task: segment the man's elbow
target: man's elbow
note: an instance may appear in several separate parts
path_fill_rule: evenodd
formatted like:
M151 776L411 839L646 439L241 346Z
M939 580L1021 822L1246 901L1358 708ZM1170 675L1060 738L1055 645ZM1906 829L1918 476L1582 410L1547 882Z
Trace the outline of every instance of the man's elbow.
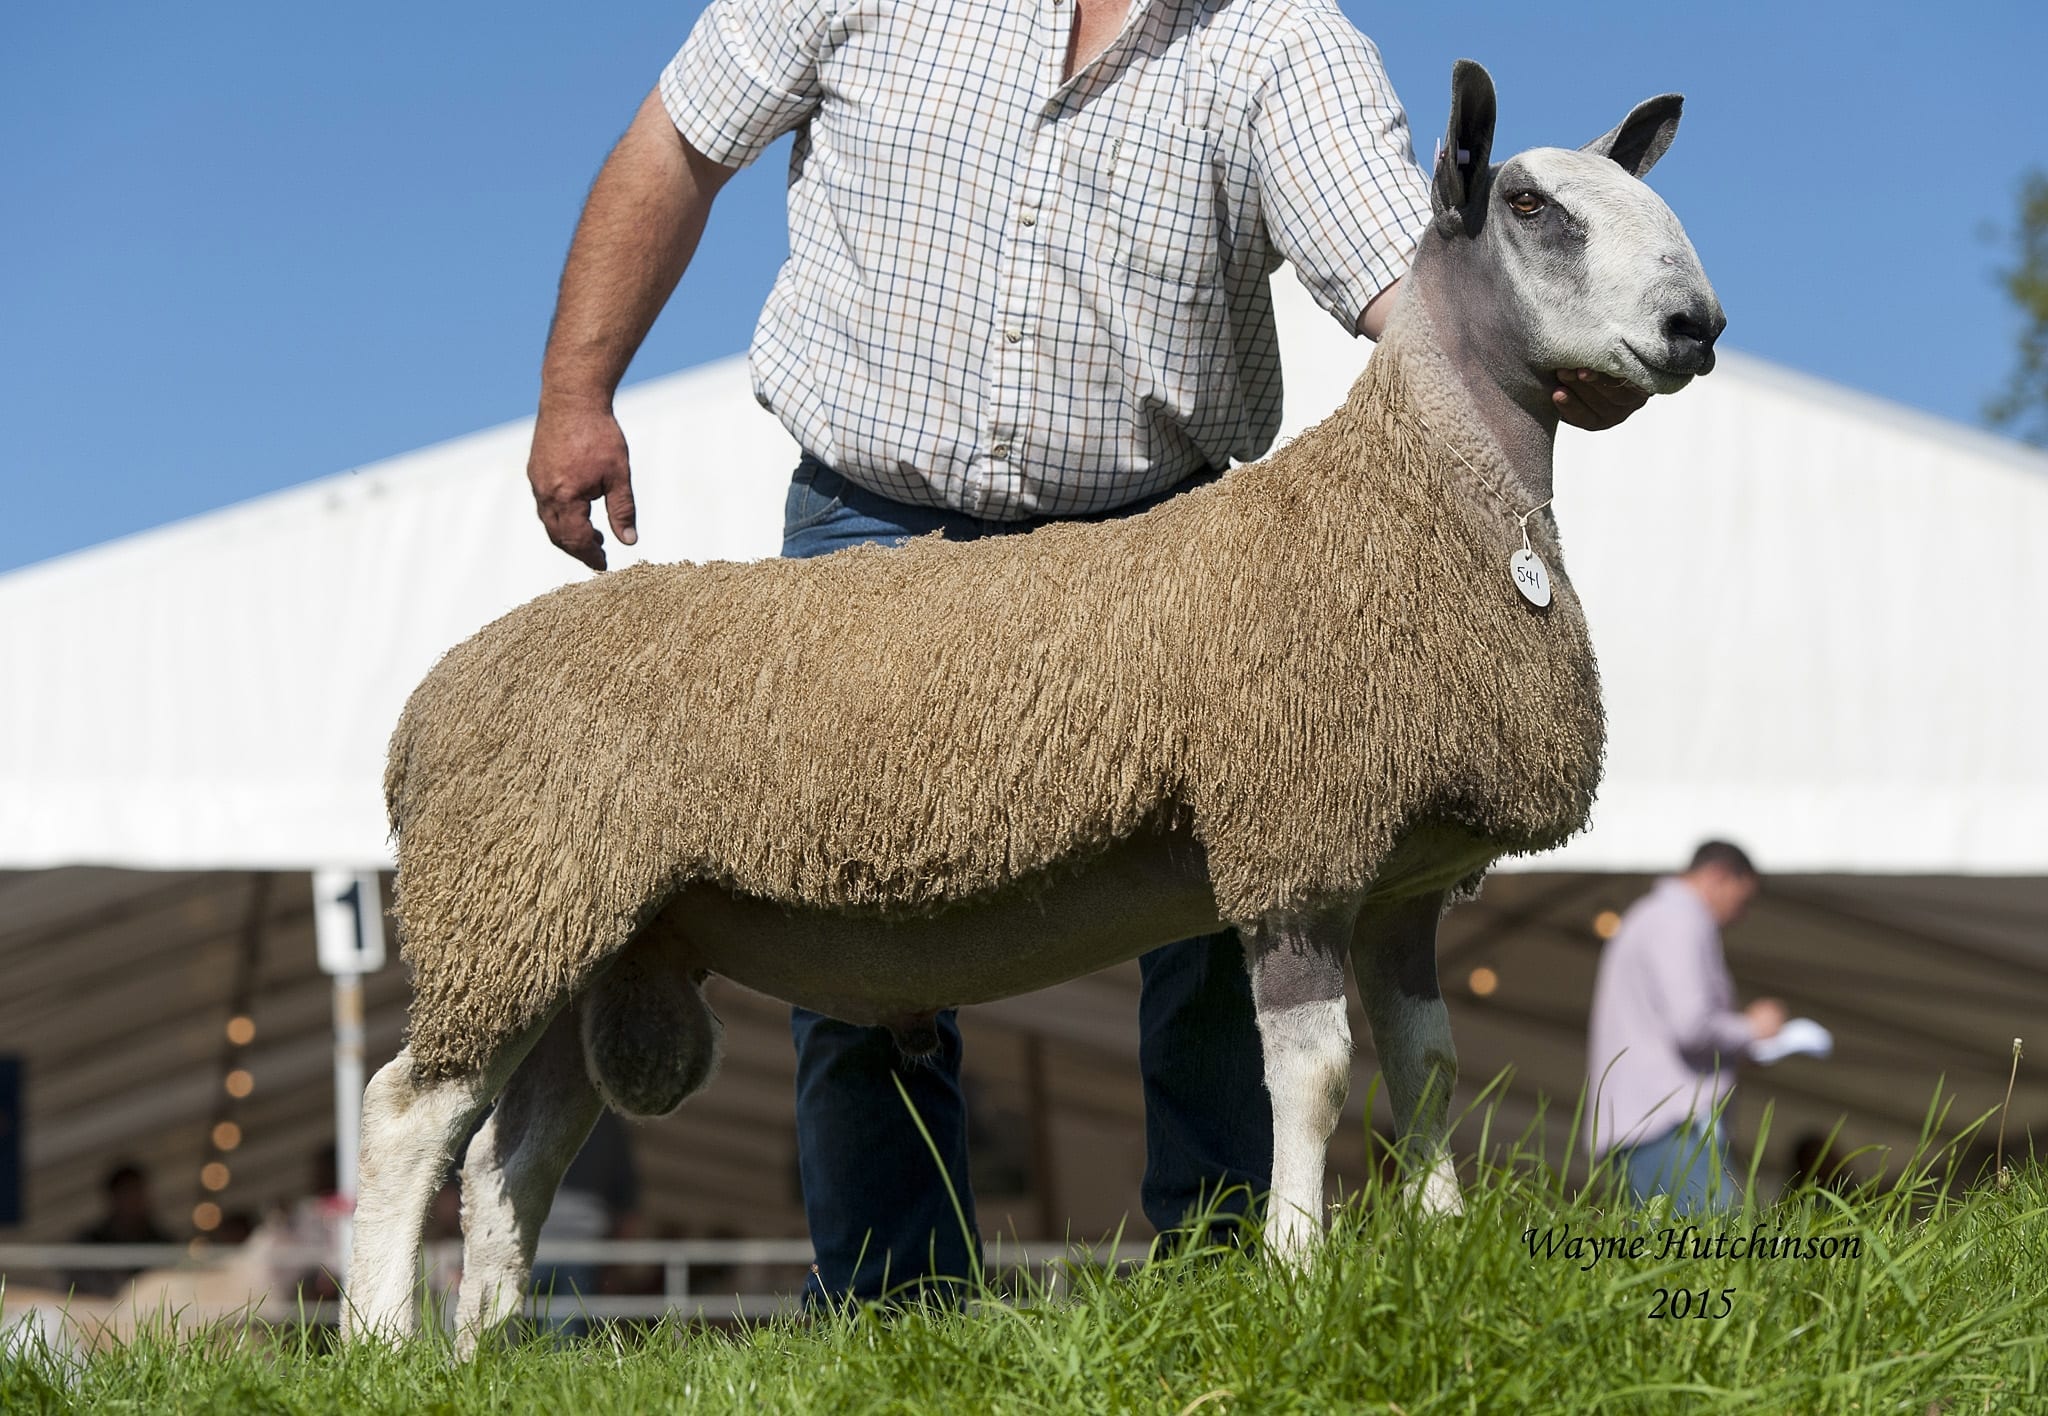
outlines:
M1402 279L1397 279L1377 293L1360 313L1355 323L1356 333L1376 342L1381 338L1398 298L1398 293L1402 285Z

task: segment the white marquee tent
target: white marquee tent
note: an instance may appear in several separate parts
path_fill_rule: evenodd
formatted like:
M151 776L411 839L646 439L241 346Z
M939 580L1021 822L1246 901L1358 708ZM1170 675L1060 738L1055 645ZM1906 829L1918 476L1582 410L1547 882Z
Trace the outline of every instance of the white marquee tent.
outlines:
M1547 869L1644 869L1667 863L1707 828L1738 835L1779 870L2033 873L2048 867L2048 737L2036 729L2048 691L2048 458L1731 353L1714 374L1607 435L1563 435L1556 513L1599 648L1612 728L1610 766L1592 831L1543 865ZM505 609L586 572L542 539L522 477L528 425L494 429L0 577L0 641L19 678L0 706L0 864L18 868L87 863L206 869L388 863L379 793L383 746L406 694L441 652ZM793 445L751 397L742 358L637 385L622 401L641 503L641 556L663 561L772 555ZM1291 432L1336 406L1366 354L1282 276Z
M1552 990L1518 1021L1511 988L1469 1005L1500 1020L1498 1034L1462 1024L1468 1078L1512 1061L1568 1093L1592 951L1585 921L1710 834L1740 839L1788 888L1789 914L1853 940L1753 950L1761 982L1822 1012L1854 991L1868 1027L1868 1060L1851 1026L1836 1064L1803 1073L1815 1117L1892 1102L1883 1134L1909 1131L1882 1057L1934 1058L1911 1077L1977 1069L2002 1081L2010 1010L2048 1007L2048 737L2039 724L2048 693L2048 457L1731 353L1714 375L1597 438L1567 430L1560 445L1556 513L1600 653L1610 719L1609 771L1589 833L1496 886L1445 944L1446 972L1550 934L1569 962L1530 967ZM286 929L304 953L305 901L255 887L269 873L389 863L379 789L383 744L407 692L441 652L508 607L586 572L545 543L523 483L527 423L504 426L0 577L0 1051L42 1027L80 1044L72 1006L115 1029L89 1057L31 1044L30 1131L31 1197L186 1110L181 1136L204 1130L217 1023L160 1043L161 1082L196 1068L177 1096L134 1094L110 1048L149 1006L205 1010L238 957L252 970ZM644 558L755 558L774 552L793 445L751 397L744 359L733 358L635 386L620 403L636 469ZM1347 338L1284 273L1278 280L1291 433L1336 405L1369 349ZM988 1017L1126 1057L1133 1048L1122 975L1092 996L1076 984L1059 1006L1003 1005ZM182 929L224 952L178 1005L159 983L130 998L97 970L202 954L162 943ZM325 1064L319 994L304 993L296 1052L269 1074L312 1084ZM1931 983L1960 959L1973 961L1933 1033L1913 1033ZM392 1043L400 985L391 969L373 985L372 1053ZM1845 949L1868 962L1882 939L1900 951L1844 984L1817 981ZM774 1043L762 1042L754 1108L783 1108ZM1046 1071L1026 1046L1014 1071L1045 1095ZM1094 1103L1111 1130L1129 1099ZM293 1112L300 1154L315 1133ZM1992 1026L1979 1069L1976 1022Z

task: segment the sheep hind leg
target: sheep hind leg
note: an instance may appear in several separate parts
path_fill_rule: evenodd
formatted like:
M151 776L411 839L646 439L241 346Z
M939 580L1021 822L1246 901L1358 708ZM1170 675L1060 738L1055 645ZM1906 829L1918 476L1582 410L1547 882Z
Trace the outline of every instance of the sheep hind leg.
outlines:
M640 939L629 945L571 1008L563 1011L512 1077L468 1149L463 1170L465 1259L457 1316L457 1352L467 1358L485 1335L523 1307L540 1232L564 1173L607 1104L631 1117L666 1116L708 1081L717 1066L721 1030L694 977L659 940Z
M1403 1129L1402 1155L1410 1193L1424 1214L1462 1214L1462 1201L1448 1148L1449 1106L1458 1071L1447 1010L1438 987L1435 951L1436 930L1443 908L1443 895L1435 892L1372 908L1361 916L1352 948L1354 969L1397 1124Z
M349 1340L406 1338L417 1332L422 1238L427 1214L458 1143L533 1044L541 1029L536 1027L500 1048L486 1065L476 1071L433 1079L419 1075L408 1047L375 1074L366 1088L362 1114L358 1186L344 1304L344 1333Z
M1273 1118L1273 1173L1264 1236L1267 1254L1298 1266L1305 1264L1321 1231L1328 1139L1334 1130L1348 1092L1351 1042L1344 995L1345 959L1357 909L1347 904L1313 912L1276 912L1243 932Z
M464 1258L457 1306L456 1339L458 1356L468 1358L486 1334L521 1309L529 1286L538 1236L563 1175L593 1127L604 1104L585 1072L576 1011L564 1008L515 1071L467 1148L462 1170Z

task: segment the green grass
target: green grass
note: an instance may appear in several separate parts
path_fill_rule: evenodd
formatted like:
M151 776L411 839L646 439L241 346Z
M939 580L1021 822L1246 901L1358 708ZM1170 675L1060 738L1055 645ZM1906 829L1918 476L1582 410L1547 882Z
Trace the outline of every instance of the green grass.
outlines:
M76 1366L42 1351L0 1360L0 1411L189 1412L1051 1412L1666 1412L2048 1412L2048 1173L2033 1166L1955 1199L1930 1165L1888 1190L1848 1199L1813 1194L1704 1223L1705 1232L1857 1240L1861 1256L1834 1258L1657 1258L1661 1218L1571 1195L1557 1174L1527 1159L1468 1179L1464 1218L1421 1222L1389 1191L1369 1191L1339 1212L1326 1250L1307 1274L1286 1273L1240 1253L1213 1251L1162 1259L1126 1276L1080 1271L1064 1298L1022 1304L986 1299L967 1312L858 1310L727 1334L667 1326L562 1345L502 1343L468 1364L453 1364L445 1341L424 1340L404 1350L328 1350L294 1332L213 1333L207 1341L144 1340ZM1529 1253L1526 1231L1647 1238L1645 1256L1603 1258L1592 1266ZM1726 1317L1652 1318L1659 1290L1730 1292Z

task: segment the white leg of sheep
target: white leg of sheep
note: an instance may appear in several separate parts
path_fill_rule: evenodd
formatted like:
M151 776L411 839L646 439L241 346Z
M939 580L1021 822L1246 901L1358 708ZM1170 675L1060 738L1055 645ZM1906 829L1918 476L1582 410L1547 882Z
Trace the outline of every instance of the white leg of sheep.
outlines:
M515 1071L467 1149L462 1170L464 1257L457 1311L457 1350L467 1358L486 1331L519 1312L529 1287L537 1239L561 1179L598 1118L604 1102L586 1073L577 1009L565 1008ZM567 1294L556 1297L563 1304L575 1301Z
M1352 948L1353 965L1397 1124L1404 1128L1411 1191L1425 1214L1462 1213L1462 1203L1447 1144L1450 1100L1458 1071L1448 1015L1438 986L1435 946L1437 924L1443 910L1443 895L1434 892L1370 910L1360 916Z
M1327 1147L1348 1091L1351 1043L1344 996L1345 956L1354 932L1355 906L1346 905L1310 913L1277 912L1244 933L1274 1124L1272 1187L1264 1233L1267 1253L1285 1262L1304 1264L1321 1232Z
M396 1341L417 1330L422 1234L427 1214L457 1145L489 1100L499 1091L546 1024L542 1024L504 1048L488 1067L474 1074L429 1080L417 1077L408 1048L375 1074L366 1089L362 1119L358 1192L344 1306L344 1332L351 1341L371 1336Z

